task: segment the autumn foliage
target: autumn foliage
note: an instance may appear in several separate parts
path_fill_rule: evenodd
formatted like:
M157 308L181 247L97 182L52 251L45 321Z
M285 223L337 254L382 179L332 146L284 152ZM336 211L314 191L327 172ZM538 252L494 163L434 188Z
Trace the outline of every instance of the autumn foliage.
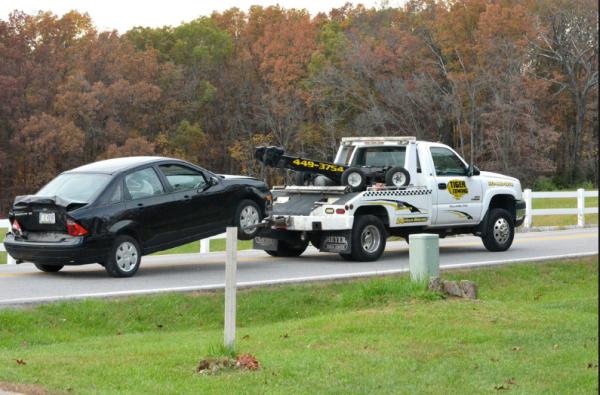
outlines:
M274 182L279 175L261 168L251 159L254 144L277 144L295 152L324 159L332 157L340 137L356 135L413 135L423 139L442 141L455 147L466 159L482 168L518 176L527 185L540 176L556 176L565 184L597 179L598 87L598 9L596 1L532 0L455 0L451 1L413 0L398 8L370 9L349 4L325 14L311 16L304 10L253 6L247 12L234 8L173 27L153 28L137 27L123 34L97 31L89 16L74 11L61 16L45 13L29 15L16 11L0 24L0 218L15 195L33 192L59 172L98 159L121 156L157 154L185 158L219 172L252 174Z

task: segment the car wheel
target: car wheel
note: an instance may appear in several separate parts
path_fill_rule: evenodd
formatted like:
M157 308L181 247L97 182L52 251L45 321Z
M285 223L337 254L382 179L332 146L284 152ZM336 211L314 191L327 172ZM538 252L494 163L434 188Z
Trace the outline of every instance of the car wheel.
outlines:
M354 191L361 191L365 189L366 185L366 174L362 169L358 168L347 168L342 174L341 178L341 182L343 186L348 186Z
M238 229L238 239L243 240L250 240L254 238L258 232L259 228L257 227L250 227L260 223L262 219L261 211L258 205L252 200L243 200L236 211L235 218L235 225Z
M138 271L141 260L141 250L138 241L129 235L122 235L117 237L106 261L104 267L108 274L113 277L131 277Z
M385 248L386 242L386 230L381 220L377 217L373 215L363 215L355 219L355 223L352 232L352 244L351 249L353 258L358 261L375 261L381 256Z
M277 250L266 250L267 254L276 257L297 257L301 255L306 249L308 245L308 241L300 241L297 243L292 243L283 240L279 240L277 244Z
M34 264L38 270L49 273L54 273L59 271L65 266L63 265L54 265L38 264Z
M403 187L407 186L410 182L410 174L405 168L401 167L392 167L386 172L385 177L385 182L387 186L398 187Z
M482 238L484 246L490 251L498 252L507 250L512 244L514 237L514 222L512 217L508 211L500 208L496 208L490 210L485 234Z

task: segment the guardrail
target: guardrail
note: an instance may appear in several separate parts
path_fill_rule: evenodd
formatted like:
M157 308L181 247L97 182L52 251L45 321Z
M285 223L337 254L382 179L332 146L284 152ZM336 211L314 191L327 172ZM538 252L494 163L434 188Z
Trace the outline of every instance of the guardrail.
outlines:
M526 203L526 209L525 220L523 226L531 229L534 215L577 215L577 226L582 227L585 225L585 214L589 214L598 213L598 207L585 207L585 197L598 197L598 190L594 191L586 191L582 188L575 191L543 192L534 192L530 189L523 190L523 198ZM532 199L543 199L546 198L577 198L577 208L532 209ZM200 240L200 253L206 253L210 252L210 240L226 238L226 233L222 233L211 237ZM0 229L5 228L10 229L10 222L6 219L0 219ZM15 264L14 258L7 254L7 264ZM0 252L5 251L4 245L0 243Z
M581 188L575 191L540 192L534 192L530 189L523 190L523 198L526 203L526 211L525 215L524 228L532 228L533 215L577 215L577 226L581 227L585 226L585 214L589 214L598 213L598 207L585 207L585 197L598 197L598 190L594 191L586 191ZM562 208L540 209L533 209L532 200L534 199L557 198L577 198L577 208Z

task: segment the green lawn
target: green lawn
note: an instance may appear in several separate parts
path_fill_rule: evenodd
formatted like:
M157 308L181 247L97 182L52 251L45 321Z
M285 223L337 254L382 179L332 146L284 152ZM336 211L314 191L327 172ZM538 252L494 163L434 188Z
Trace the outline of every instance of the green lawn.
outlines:
M533 226L560 226L577 225L577 215L539 216L533 216ZM533 199L533 209L565 208L577 208L577 198L550 198L548 199ZM585 214L585 224L598 224L598 214ZM585 207L598 207L598 198L594 197L585 197Z
M542 264L516 265L443 274L446 278L474 280L480 287L480 301L444 299L408 282L404 276L338 283L268 288L240 291L238 298L238 352L254 354L263 366L258 372L231 372L209 377L193 373L198 361L222 343L223 293L179 294L56 304L21 310L0 310L0 382L37 384L52 391L83 394L136 394L155 393L174 394L225 393L297 394L308 393L364 394L377 393L435 394L446 393L589 394L598 392L598 259L594 258Z

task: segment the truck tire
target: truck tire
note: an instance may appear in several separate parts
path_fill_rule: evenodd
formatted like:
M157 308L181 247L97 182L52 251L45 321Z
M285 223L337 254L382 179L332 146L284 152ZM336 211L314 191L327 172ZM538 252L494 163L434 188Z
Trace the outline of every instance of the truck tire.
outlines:
M366 186L366 175L362 169L358 168L351 168L353 167L347 169L342 173L341 182L343 186L349 186L355 192L364 190Z
M405 168L397 166L398 167L393 167L388 170L385 175L385 180L386 186L397 187L403 187L407 186L410 182L410 174Z
M283 240L279 240L277 244L277 250L265 250L266 253L272 256L277 257L297 257L301 255L306 249L308 245L308 241L296 243L290 243Z
M486 227L482 241L487 250L497 252L507 250L512 244L514 237L515 230L514 225L514 221L511 215L507 210L499 208L493 208L489 213Z
M262 214L260 208L253 200L245 199L239 204L235 214L234 221L235 226L238 228L238 240L250 240L254 238L258 232L259 228L255 227L250 229L243 229L244 227L260 223L262 219Z
M61 265L55 265L39 264L35 263L36 268L40 270L41 271L49 273L54 273L59 271L65 266Z
M138 241L129 235L120 235L115 240L115 241L104 266L108 274L112 277L118 277L122 278L127 277L132 277L138 271L141 260L141 250Z
M354 260L366 262L377 260L382 254L385 248L386 242L386 231L382 222L377 216L371 215L364 215L356 218L352 231L352 236L351 255Z

